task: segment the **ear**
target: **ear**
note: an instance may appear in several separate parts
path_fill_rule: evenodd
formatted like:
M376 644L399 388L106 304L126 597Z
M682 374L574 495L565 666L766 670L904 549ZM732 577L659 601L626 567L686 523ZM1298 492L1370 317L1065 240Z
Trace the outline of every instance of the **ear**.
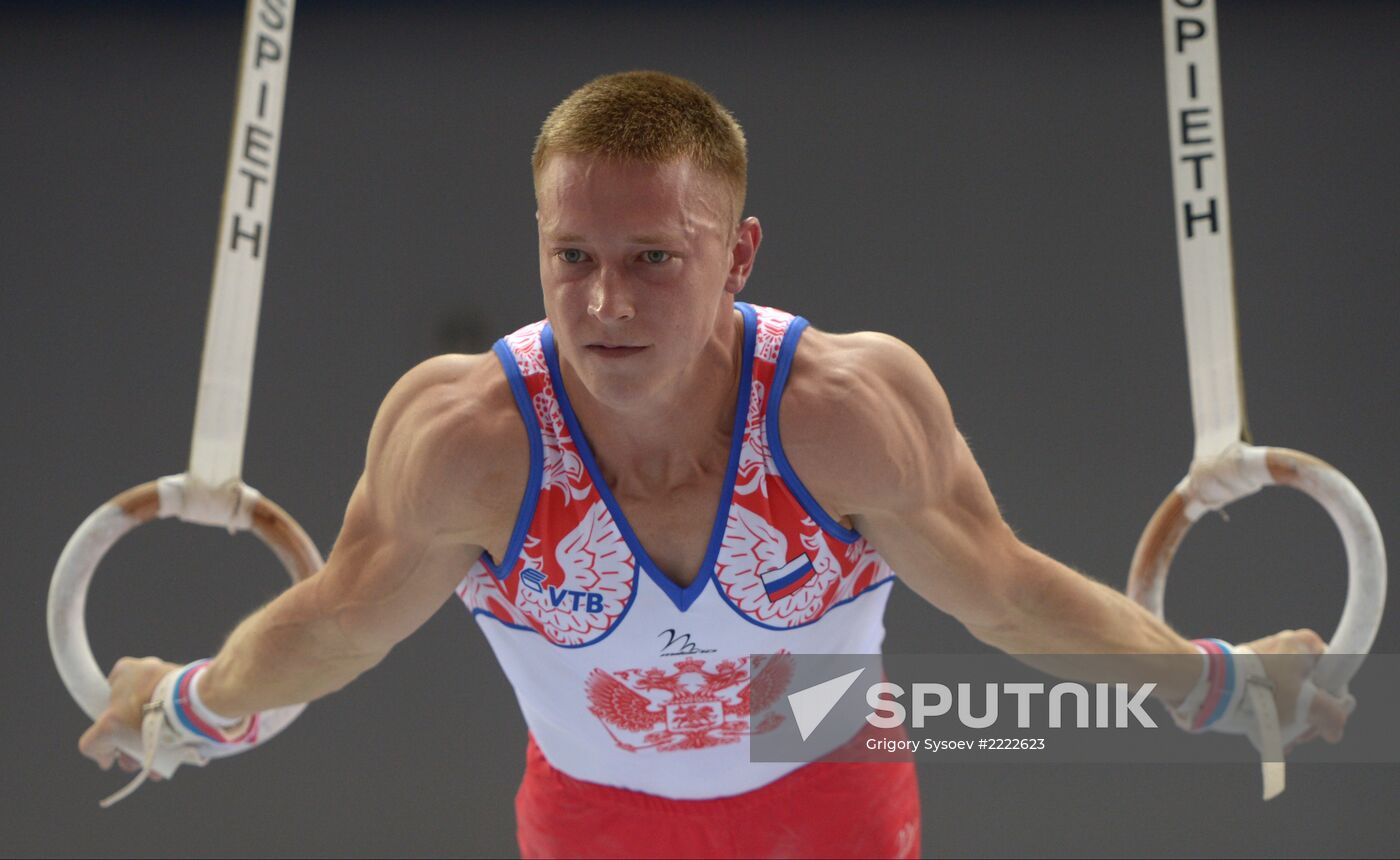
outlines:
M750 217L743 220L739 225L731 252L731 265L725 287L726 292L736 295L742 290L752 271L757 252L762 239L762 228L757 218Z

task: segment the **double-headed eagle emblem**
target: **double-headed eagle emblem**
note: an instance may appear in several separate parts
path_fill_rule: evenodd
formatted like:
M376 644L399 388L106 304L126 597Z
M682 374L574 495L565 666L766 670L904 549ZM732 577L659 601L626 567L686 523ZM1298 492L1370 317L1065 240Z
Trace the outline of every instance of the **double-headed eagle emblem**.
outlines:
M792 655L783 653L759 659L750 672L749 657L721 660L712 668L706 668L706 660L689 657L677 661L669 668L628 669L611 673L595 668L585 681L589 707L621 748L631 751L650 749L669 751L706 748L739 742L746 734L771 731L785 718L772 709L786 690L794 674Z

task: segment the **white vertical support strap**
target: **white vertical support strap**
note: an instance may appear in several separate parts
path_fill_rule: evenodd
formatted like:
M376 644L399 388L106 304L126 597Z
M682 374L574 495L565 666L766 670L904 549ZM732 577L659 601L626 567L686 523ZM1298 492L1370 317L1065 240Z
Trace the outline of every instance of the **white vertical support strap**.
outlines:
M267 253L290 50L294 0L248 0L242 46L238 93L227 170L188 474L194 495L212 496L214 491L224 490L234 504L242 466L260 302ZM192 519L204 522L195 504ZM223 517L211 510L209 520Z
M1164 45L1179 269L1182 292L1195 436L1192 475L1198 480L1238 452L1241 441L1248 442L1241 367L1239 357L1218 44L1214 0L1163 0ZM1250 690L1262 728L1264 799L1275 797L1284 790L1282 750L1271 691Z
M1214 0L1163 0L1164 40L1179 269L1182 290L1196 440L1194 459L1199 461L1216 456L1232 444L1248 439L1238 347L1223 121Z

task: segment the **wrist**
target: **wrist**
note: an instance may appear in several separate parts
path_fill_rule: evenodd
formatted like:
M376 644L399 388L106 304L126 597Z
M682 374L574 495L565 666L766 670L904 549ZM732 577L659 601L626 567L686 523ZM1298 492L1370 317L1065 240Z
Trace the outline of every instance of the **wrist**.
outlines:
M1181 703L1172 708L1172 716L1179 726L1191 732L1200 732L1209 728L1225 715L1237 697L1238 687L1233 646L1219 639L1196 639L1191 642L1202 656L1203 664L1202 671L1195 686Z
M1192 697L1208 679L1209 663L1201 646L1192 641L1181 639L1173 650L1152 655L1153 680L1158 682L1153 694L1170 710L1179 710L1191 704Z
M199 660L184 667L175 672L166 706L168 719L172 724L197 737L220 744L233 744L252 740L256 735L256 715L246 718L232 718L211 710L200 698L196 692L196 687L209 666L209 660Z
M193 669L188 687L190 708L198 718L215 727L224 730L232 729L242 723L245 719L242 715L230 717L212 709L201 694L210 674L210 661L204 661Z
M231 700L227 674L222 665L213 658L197 662L203 664L192 680L193 702L199 707L208 711L220 721L238 720L248 715Z

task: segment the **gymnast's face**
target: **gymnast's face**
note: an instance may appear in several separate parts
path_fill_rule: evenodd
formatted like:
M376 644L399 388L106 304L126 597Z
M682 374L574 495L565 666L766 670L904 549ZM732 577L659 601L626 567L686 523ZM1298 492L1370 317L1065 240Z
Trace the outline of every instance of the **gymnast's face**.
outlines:
M657 165L614 160L588 155L559 154L548 157L537 178L540 273L546 310L561 357L598 401L621 410L664 401L667 391L683 390L698 368L721 365L725 356L715 337L732 321L732 296L743 288L760 236L757 220L748 219L736 228L732 223L730 195L721 180L695 168L687 158ZM707 352L720 360L707 362Z

